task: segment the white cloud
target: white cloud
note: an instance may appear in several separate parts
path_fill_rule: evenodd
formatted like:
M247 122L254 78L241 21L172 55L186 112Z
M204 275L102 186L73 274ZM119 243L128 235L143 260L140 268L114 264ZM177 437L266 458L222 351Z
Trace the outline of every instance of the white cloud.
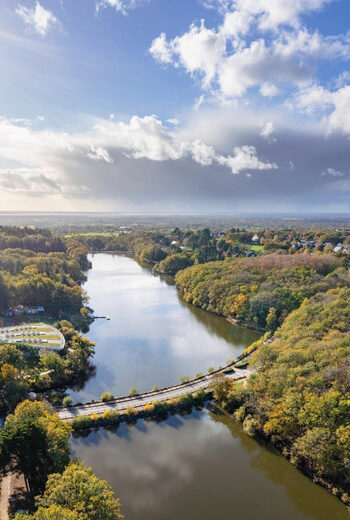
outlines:
M279 92L279 90L276 85L275 85L272 83L266 82L262 84L260 88L260 92L263 97L272 97L276 96Z
M173 51L172 46L167 41L165 33L161 33L158 37L153 40L151 46L149 50L154 59L162 63L172 63L173 55Z
M96 147L93 145L91 145L88 152L84 155L89 158L95 161L101 161L99 160L105 161L105 162L110 164L114 162L112 157L109 154L107 150L101 147Z
M269 121L267 121L263 126L260 135L265 139L269 141L267 142L273 143L271 142L276 142L276 138L272 136L272 135L274 131L274 126L273 122Z
M178 126L180 123L180 121L176 118L168 118L166 122L174 126Z
M350 86L346 86L338 90L332 94L332 101L331 101L334 106L334 110L330 115L328 120L329 130L334 131L339 130L347 134L350 134Z
M332 94L322 86L313 85L305 88L300 89L293 99L288 101L287 105L291 108L297 107L300 111L309 114L317 110L326 110L332 103Z
M51 28L61 25L58 20L53 13L41 6L41 5L37 0L35 8L28 8L20 4L17 6L16 12L22 19L29 29L34 31L41 35L41 36L45 36Z
M50 175L53 171L39 168L0 168L0 185L1 189L11 192L23 192L29 195L33 193L37 194L42 193L50 194L60 192L60 188Z
M345 174L340 171L336 170L333 168L327 168L327 169L321 172L321 176L341 177L343 176Z
M37 193L60 193L64 196L77 192L76 186L86 185L81 178L80 183L69 181L71 164L84 160L93 162L100 161L105 164L105 168L111 168L114 161L110 154L127 157L130 161L144 159L155 162L167 161L190 160L203 166L218 165L227 168L234 174L247 170L267 170L277 168L276 164L259 158L256 149L252 146L237 146L233 148L233 155L220 153L211 145L198 138L191 138L176 130L169 130L155 115L142 117L133 116L128 123L108 120L98 120L93 127L81 133L66 133L47 130L39 130L29 126L24 127L5 119L0 120L0 158L4 160L16 161L24 166L18 169L2 171L0 186L13 191L31 191ZM81 166L79 170L84 171L85 166Z
M202 104L204 103L205 97L204 95L200 95L195 101L194 106L193 104L193 109L194 111L198 111Z
M320 9L333 0L242 0L233 0L230 2L224 2L219 0L218 4L221 9L228 10L233 10L241 15L244 14L254 17L260 30L267 30L276 29L281 25L298 26L300 22L300 17L302 14Z
M203 84L208 85L214 78L217 72L217 68L225 51L226 39L214 30L205 28L203 19L199 26L192 24L188 32L168 42L164 33L154 40L149 50L153 57L162 63L173 63L177 66L181 65L191 74L198 72L203 73Z
M349 70L345 70L347 71L343 71L336 79L335 77L334 83L335 87L339 89L349 84L350 84L350 72Z
M262 161L258 158L256 148L253 146L249 146L245 145L240 147L234 147L233 151L235 155L226 157L220 156L216 159L222 165L228 166L231 170L233 174L237 174L242 171L251 170L265 170L278 169L278 167L275 163L265 162Z
M165 33L154 39L149 50L154 59L164 64L171 64L177 67L183 67L188 74L201 76L203 89L216 92L218 98L230 99L244 95L247 89L256 86L260 86L260 92L265 97L272 97L279 92L277 84L284 83L288 89L291 84L301 85L313 78L314 69L311 65L311 60L330 59L348 59L350 54L350 36L325 37L316 32L310 33L306 28L282 30L272 39L261 38L245 41L238 36L244 28L248 30L249 18L241 17L240 11L226 13L223 23L212 29L206 27L203 19L199 25L192 24L187 32L168 41Z
M237 10L232 12L228 12L225 14L223 23L220 29L220 31L224 36L236 38L247 33L250 27L250 25L253 19L252 15L246 11L243 10L239 11Z
M49 168L23 168L0 168L0 187L3 192L11 193L11 195L20 194L30 197L60 196L71 197L75 195L81 196L86 194L90 191L88 187L84 185L77 185L70 183L66 183L58 177L57 172Z
M277 95L281 89L288 90L295 85L301 87L311 81L315 75L319 60L348 60L350 55L350 34L333 36L324 36L317 31L311 31L301 24L301 17L306 13L321 9L333 0L205 0L204 5L218 8L222 18L215 27L207 27L204 20L197 24L193 23L185 33L169 39L164 32L154 39L149 50L154 59L164 64L171 64L175 67L182 67L189 75L202 79L202 88L218 101L225 103L246 94L247 90L257 87L263 97L272 97Z
M307 88L302 89L297 93L293 100L289 102L290 108L294 106L301 111L309 114L314 113L327 113L323 121L328 132L340 131L346 134L350 134L350 85L341 88L332 92L321 86L313 85Z
M201 140L197 139L192 143L192 151L191 149L193 160L203 165L211 165L216 158L216 154L214 148L205 144Z
M96 8L97 12L100 8L111 7L116 8L116 11L120 12L125 15L126 15L128 11L137 8L151 0L102 0L96 2Z

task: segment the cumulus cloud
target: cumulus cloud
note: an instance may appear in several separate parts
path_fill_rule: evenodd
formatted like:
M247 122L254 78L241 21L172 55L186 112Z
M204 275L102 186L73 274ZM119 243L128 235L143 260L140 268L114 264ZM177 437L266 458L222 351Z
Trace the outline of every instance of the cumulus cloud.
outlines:
M97 12L100 8L111 7L115 8L119 12L126 15L128 11L139 7L144 4L149 2L151 0L102 0L96 2L96 8Z
M275 163L265 162L262 161L258 158L256 148L253 146L249 146L245 145L241 147L234 147L234 155L226 157L221 156L217 158L219 164L228 166L234 174L238 174L242 171L251 170L266 170L277 169L278 167Z
M305 0L280 0L276 1L270 0L237 0L233 2L234 9L248 13L256 17L259 28L263 30L277 29L281 25L287 25L298 26L300 22L300 17L302 14L320 9L333 0L308 0L306 3Z
M299 110L308 114L315 113L326 114L323 121L328 132L340 131L346 134L350 134L350 85L331 91L319 85L312 85L312 86L299 90L293 99L293 103L289 103L289 107L295 107Z
M96 147L92 144L89 149L86 153L86 157L95 161L105 161L105 162L110 164L114 162L112 157L109 154L107 150L101 147Z
M50 29L60 25L60 23L53 13L41 6L41 4L37 1L34 8L28 8L20 4L18 6L16 10L17 15L22 19L29 29L43 36L44 36L48 33Z
M224 15L221 23L216 27L208 28L203 20L198 24L192 24L186 32L169 40L164 32L154 39L149 50L154 59L163 64L181 67L192 76L196 75L202 79L202 89L216 92L217 97L227 99L243 96L249 88L258 86L263 97L274 97L279 91L279 85L284 84L288 89L291 84L301 85L313 78L317 61L335 59L348 60L350 51L350 35L324 36L317 31L312 32L299 24L299 17L303 12L322 8L329 0L312 0L308 3L301 0L281 0L274 2L267 0L238 0L225 4ZM267 29L275 29L281 25L279 31L266 34ZM256 30L250 35L253 23Z
M321 172L321 176L342 177L345 174L333 168L327 168L327 169Z
M207 0L203 3L208 7L217 7L221 13L233 12L242 17L245 16L249 17L256 22L260 30L275 30L281 25L290 25L296 27L300 25L300 19L303 14L321 9L326 5L335 0L239 0L238 0Z

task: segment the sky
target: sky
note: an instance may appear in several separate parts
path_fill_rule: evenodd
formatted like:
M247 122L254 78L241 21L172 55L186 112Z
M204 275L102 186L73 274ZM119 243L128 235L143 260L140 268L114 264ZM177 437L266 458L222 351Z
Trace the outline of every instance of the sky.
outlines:
M0 210L105 211L149 213L221 213L241 211L347 212L350 207L350 0L1 0L0 8Z

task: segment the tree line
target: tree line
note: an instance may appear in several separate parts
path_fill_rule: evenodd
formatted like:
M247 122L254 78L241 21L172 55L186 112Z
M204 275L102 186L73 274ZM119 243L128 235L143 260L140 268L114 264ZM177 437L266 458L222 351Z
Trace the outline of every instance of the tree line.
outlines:
M346 268L342 266L341 260L329 255L288 255L272 254L254 258L233 259L196 265L178 272L175 279L176 285L185 301L209 311L260 328L276 329L290 312L300 306L304 299L318 292L324 292L332 288L344 285L350 285L350 277Z
M228 411L234 412L248 434L265 437L281 449L282 453L290 458L293 464L305 471L317 482L323 484L346 503L350 505L350 475L349 471L350 451L350 295L350 288L336 288L323 293L318 293L304 301L300 307L289 315L270 341L262 341L251 357L250 367L254 370L246 385L235 385L229 380L218 381L214 388L214 396Z

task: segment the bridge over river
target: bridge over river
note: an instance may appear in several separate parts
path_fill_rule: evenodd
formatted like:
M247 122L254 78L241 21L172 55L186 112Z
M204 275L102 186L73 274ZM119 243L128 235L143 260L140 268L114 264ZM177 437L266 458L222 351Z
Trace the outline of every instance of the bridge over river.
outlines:
M216 370L210 374L205 375L184 383L165 388L158 390L135 395L116 398L107 402L102 401L61 408L57 409L57 413L62 420L67 421L75 418L79 416L85 416L93 414L101 415L106 411L116 411L123 413L129 408L141 409L148 404L170 400L180 397L189 393L193 394L200 390L208 388L215 378L222 375L234 380L242 380L246 378L251 374L251 370L247 369L240 369L231 365L223 369Z

